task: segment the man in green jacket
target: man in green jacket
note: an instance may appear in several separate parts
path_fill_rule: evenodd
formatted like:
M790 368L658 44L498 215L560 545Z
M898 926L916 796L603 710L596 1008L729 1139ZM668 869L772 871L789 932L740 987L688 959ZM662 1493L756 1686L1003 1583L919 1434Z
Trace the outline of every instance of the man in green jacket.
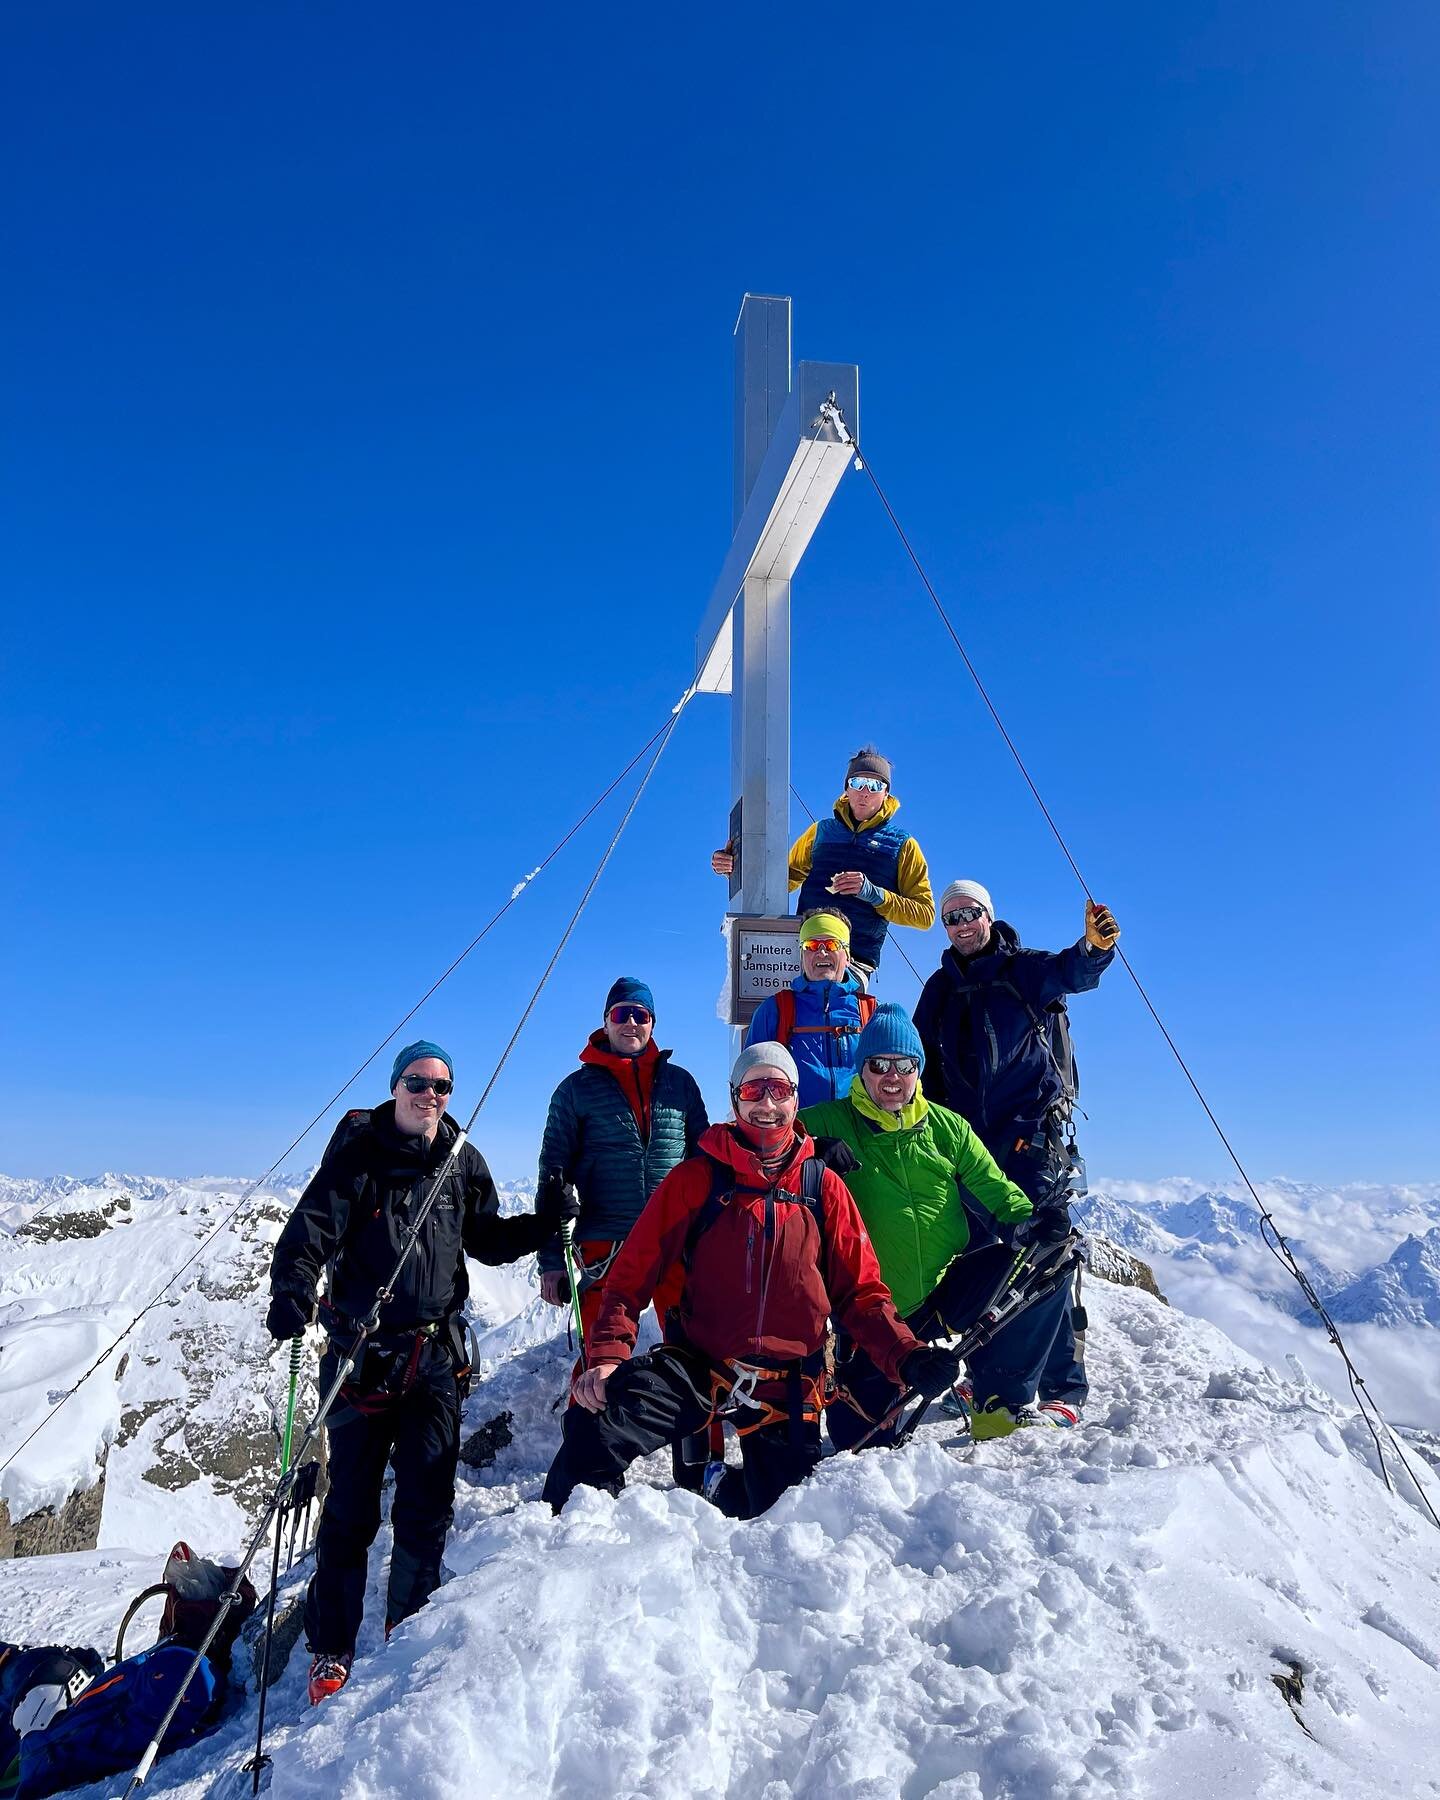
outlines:
M904 1008L888 1003L879 1007L859 1038L856 1075L846 1098L806 1108L800 1120L814 1138L843 1142L857 1163L844 1176L864 1221L898 1312L922 1340L948 1336L972 1323L991 1297L1014 1253L1006 1245L988 1245L966 1256L969 1232L957 1182L1004 1226L1030 1219L1033 1204L997 1165L964 1118L926 1100L919 1084L926 1057L918 1034ZM976 1439L1005 1435L1019 1425L1045 1422L1025 1404L1054 1334L1058 1307L1069 1302L1064 1288L1024 1311L968 1362L976 1403L972 1426ZM848 1397L832 1404L827 1414L832 1441L842 1449L858 1441L901 1395L857 1347L838 1370L840 1387Z

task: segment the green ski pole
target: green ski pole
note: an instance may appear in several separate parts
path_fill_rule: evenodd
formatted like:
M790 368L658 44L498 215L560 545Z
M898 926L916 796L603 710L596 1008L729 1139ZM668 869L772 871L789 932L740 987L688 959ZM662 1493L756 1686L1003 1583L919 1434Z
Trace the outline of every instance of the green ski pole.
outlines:
M572 1316L581 1366L586 1365L583 1324L580 1301L578 1272L574 1251L574 1219L567 1217L562 1219L560 1226L560 1234L566 1274L570 1290Z
M257 1731L255 1756L246 1767L252 1774L252 1796L258 1795L262 1771L271 1763L263 1749L270 1657L279 1573L284 1509L282 1505L275 1518L275 1540L264 1637L260 1664ZM282 1480L290 1471L298 1381L303 1353L303 1337L297 1336L290 1341L289 1379L286 1415L281 1453Z

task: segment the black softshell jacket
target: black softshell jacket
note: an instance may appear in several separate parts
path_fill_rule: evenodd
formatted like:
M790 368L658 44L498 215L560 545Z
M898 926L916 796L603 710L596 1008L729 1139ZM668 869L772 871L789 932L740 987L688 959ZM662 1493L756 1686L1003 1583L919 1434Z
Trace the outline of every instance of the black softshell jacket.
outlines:
M363 1319L394 1267L404 1236L459 1132L455 1123L442 1115L434 1140L403 1136L396 1128L393 1100L372 1111L367 1122L352 1113L342 1126L283 1229L272 1260L271 1290L311 1302L322 1270L328 1269L328 1298L333 1309L353 1320ZM491 1265L511 1262L538 1249L548 1234L531 1213L501 1217L495 1185L482 1154L467 1140L452 1166L389 1302L380 1314L380 1331L389 1332L441 1320L462 1306L468 1291L464 1254Z

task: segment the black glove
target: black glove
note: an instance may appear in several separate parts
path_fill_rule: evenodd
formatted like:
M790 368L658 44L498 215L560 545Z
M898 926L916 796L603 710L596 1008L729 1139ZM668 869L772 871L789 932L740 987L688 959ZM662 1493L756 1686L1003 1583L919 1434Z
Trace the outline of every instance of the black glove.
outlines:
M266 1329L275 1341L284 1342L301 1336L314 1318L315 1309L313 1300L301 1298L291 1292L279 1292L272 1295L266 1318Z
M580 1202L573 1186L566 1182L561 1171L548 1171L541 1178L536 1195L534 1211L550 1236L559 1233L563 1222L567 1220L573 1224L580 1216Z
M928 1399L937 1399L958 1381L961 1361L960 1353L934 1346L923 1345L908 1354L900 1364L899 1373L906 1387Z
M821 1137L814 1140L815 1153L833 1173L842 1177L862 1166L861 1161L843 1138Z
M1014 1228L1012 1242L1017 1249L1029 1246L1045 1248L1060 1242L1071 1233L1071 1223L1067 1209L1050 1207L1032 1213L1029 1217L1018 1222Z

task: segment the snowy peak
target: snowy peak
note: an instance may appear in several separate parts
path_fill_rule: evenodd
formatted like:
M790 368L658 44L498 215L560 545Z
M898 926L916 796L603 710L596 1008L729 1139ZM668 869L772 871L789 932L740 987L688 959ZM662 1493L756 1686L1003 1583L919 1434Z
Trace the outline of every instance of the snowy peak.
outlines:
M1336 1321L1370 1323L1391 1326L1440 1324L1440 1226L1420 1236L1407 1236L1386 1261L1353 1281L1327 1303Z

